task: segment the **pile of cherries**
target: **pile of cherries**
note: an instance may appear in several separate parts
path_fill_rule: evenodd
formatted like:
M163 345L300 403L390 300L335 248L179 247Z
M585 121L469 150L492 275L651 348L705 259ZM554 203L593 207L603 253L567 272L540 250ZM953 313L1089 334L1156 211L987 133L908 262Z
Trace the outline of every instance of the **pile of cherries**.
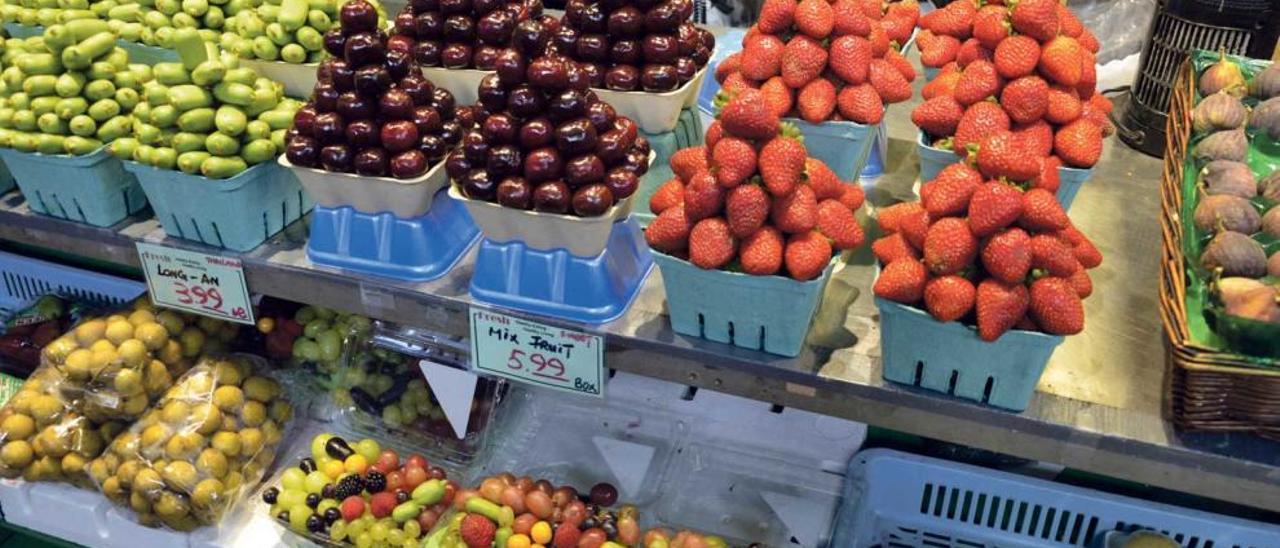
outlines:
M690 20L693 10L693 0L570 0L566 5L564 16L552 39L554 49L581 62L593 87L622 91L642 90L653 92L671 91L691 80L708 61L715 46L715 40L711 33L692 24Z
M560 25L555 17L543 14L541 0L411 0L394 19L393 35L389 41L388 48L409 53L420 66L492 70L500 53L514 40L539 42L545 46L547 37Z

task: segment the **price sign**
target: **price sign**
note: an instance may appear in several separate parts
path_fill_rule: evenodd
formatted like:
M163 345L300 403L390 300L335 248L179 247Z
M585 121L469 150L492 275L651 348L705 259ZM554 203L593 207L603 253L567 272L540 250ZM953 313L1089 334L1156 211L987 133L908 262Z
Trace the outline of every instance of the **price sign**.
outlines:
M547 325L490 311L471 308L471 355L474 368L518 381L555 389L599 397L603 397L603 340L600 336Z
M155 304L219 319L253 325L255 321L240 259L188 251L140 242L136 246L146 276L150 297Z

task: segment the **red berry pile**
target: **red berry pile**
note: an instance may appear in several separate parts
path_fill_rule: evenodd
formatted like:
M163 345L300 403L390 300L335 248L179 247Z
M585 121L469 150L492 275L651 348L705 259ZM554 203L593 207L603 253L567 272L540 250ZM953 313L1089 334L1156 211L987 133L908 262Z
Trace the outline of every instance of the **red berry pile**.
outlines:
M418 65L430 67L493 69L500 53L514 42L533 40L544 47L551 31L558 25L554 17L542 15L542 0L412 0L394 18L393 33L388 45L390 49L409 53Z
M495 202L507 207L561 214L571 213L584 217L600 216L619 201L633 195L649 165L650 146L631 119L617 115L614 109L596 96L579 64L558 54L544 55L525 64L521 53L509 48L501 57L495 73L487 75L479 86L479 104L488 114L479 118L479 126L465 133L461 145L446 161L447 174L468 198Z
M1080 332L1084 325L1083 299L1092 293L1092 282L1086 270L1100 265L1103 256L1090 240L1074 227L1052 192L1039 188L1024 189L1000 180L986 179L975 169L962 162L945 167L935 179L922 187L922 201L896 204L879 212L879 225L886 235L874 241L871 249L884 267L872 288L876 296L909 305L920 304L939 321L961 321L976 325L981 340L994 341L1009 329L1038 330L1063 336Z
M598 547L610 542L625 546L637 546L643 538L636 507L629 505L612 508L618 501L618 491L613 485L606 483L595 484L588 492L580 494L574 487L566 485L557 487L545 479L535 480L528 476L517 477L505 472L484 479L477 488L460 490L453 499L453 506L458 512L451 517L443 534L442 544L453 542L472 547L500 546L541 546L556 548ZM498 539L500 528L506 540Z
M716 43L713 35L705 29L699 29L689 21L694 8L692 0L640 0L631 2L616 0L595 1L571 0L567 3L561 25L551 42L554 49L581 62L589 77L592 87L623 91L643 90L653 92L671 91L690 81L708 61Z
M723 89L731 92L746 88L760 89L771 112L780 117L798 117L810 123L818 123L828 120L846 120L864 124L877 124L883 119L884 105L905 101L911 97L915 70L897 48L910 38L919 17L919 6L915 0L887 3L876 0L840 0L830 3L825 0L765 0L757 23L749 29L742 42L743 49L723 60L717 68L716 77Z
M823 272L836 250L857 248L865 237L853 213L865 202L861 186L843 182L820 160L809 156L794 127L780 123L779 115L770 110L761 90L743 89L729 99L707 131L704 146L683 149L673 154L669 163L676 176L658 189L650 200L650 208L658 216L645 231L647 241L652 249L685 258L702 269L738 268L750 275L774 275L785 267L787 275L798 280L813 280Z
M1040 164L1045 179L1037 186L1056 192L1058 166L1091 168L1101 156L1103 138L1114 130L1107 118L1112 102L1096 92L1095 54L1099 48L1098 41L1070 10L1056 0L1023 0L1010 7L991 2L979 9L970 2L955 2L920 18L921 32L917 39L923 65L942 69L923 89L924 102L913 111L912 119L936 147L953 150L962 157L969 155L977 145L980 157L989 140L1011 133L1014 137L1001 144L1001 154L1007 152ZM1029 181L1032 177L1022 176L1018 181Z
M295 115L286 150L287 159L294 165L362 175L406 179L421 176L460 141L463 129L471 124L468 109L456 107L453 95L443 88L437 88L414 68L408 53L387 48L386 38L376 29L377 17L375 8L364 0L354 0L344 5L340 13L340 32L326 39L326 47L333 56L321 63L311 98Z

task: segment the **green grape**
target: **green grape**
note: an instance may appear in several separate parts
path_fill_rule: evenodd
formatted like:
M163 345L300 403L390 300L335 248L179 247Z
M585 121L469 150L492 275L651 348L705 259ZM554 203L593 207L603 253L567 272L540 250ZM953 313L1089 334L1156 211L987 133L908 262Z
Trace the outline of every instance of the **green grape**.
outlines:
M306 326L316 319L316 313L314 308L310 306L304 306L297 311L294 317L295 321L301 325Z
M318 470L315 470L306 475L304 487L307 493L313 493L318 494L322 491L324 486L329 482L329 478L325 473Z
M330 526L329 534L332 539L340 542L346 538L348 530L346 522L340 519Z
M304 533L307 531L306 524L307 519L311 516L313 510L304 504L298 504L291 507L289 511L290 528L297 532Z
M304 361L318 361L320 356L320 349L316 342L310 339L304 337L300 337L294 341L293 356L298 359Z
M421 533L421 527L418 521L414 519L412 519L404 523L403 530L406 536L411 539L416 539Z
M323 320L329 320L333 319L336 313L334 310L322 307L315 307L315 312L317 317Z
M374 541L382 541L388 538L389 529L385 521L379 521L374 523L370 528L369 532Z
M405 423L411 423L416 419L418 414L415 405L410 401L402 400L399 406L401 410L401 420Z
M397 546L403 544L405 538L405 534L400 528L393 528L388 531L386 540L390 545Z
M340 503L333 499L322 499L316 509L316 513L323 514L327 509L332 508L340 508Z
M377 460L382 450L379 444L375 440L369 439L363 439L358 442L354 448L358 454L362 455L371 463Z
M310 446L312 458L319 464L322 458L328 458L325 449L326 443L334 436L331 434L324 433L314 436Z
M291 467L285 471L281 479L281 483L284 490L299 490L303 489L303 482L306 474L298 467Z
M392 426L398 426L402 424L402 415L399 408L395 406L388 406L383 410L382 417L383 421Z
M308 324L304 327L303 335L308 338L314 339L321 333L330 329L330 324L327 322L320 319Z
M291 489L287 488L281 491L277 499L277 505L285 509L290 509L296 505L305 503L306 493L301 487Z
M322 361L330 362L338 360L341 356L342 346L342 338L337 331L331 330L319 332L316 338L316 341L319 347Z
M348 535L353 538L366 531L368 527L369 523L361 518L355 520L348 523Z
M373 539L369 532L362 532L355 536L355 545L359 548L368 548L373 545Z

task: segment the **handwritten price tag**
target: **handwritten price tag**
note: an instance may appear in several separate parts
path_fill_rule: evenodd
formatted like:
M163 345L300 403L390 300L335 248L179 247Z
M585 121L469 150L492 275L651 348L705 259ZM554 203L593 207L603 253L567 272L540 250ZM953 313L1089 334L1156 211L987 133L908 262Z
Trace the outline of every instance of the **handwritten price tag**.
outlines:
M149 294L155 304L219 319L248 324L255 324L250 298L239 259L188 251L139 242L136 246L147 279Z
M471 355L475 369L523 382L564 391L603 397L603 365L604 345L601 336L551 326L490 311L471 308Z

